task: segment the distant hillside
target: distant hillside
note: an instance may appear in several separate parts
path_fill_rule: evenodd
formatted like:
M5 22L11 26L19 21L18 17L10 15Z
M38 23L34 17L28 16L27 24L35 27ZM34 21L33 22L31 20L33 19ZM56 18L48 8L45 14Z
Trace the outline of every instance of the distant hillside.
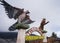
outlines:
M17 32L0 32L0 43L16 43L17 36ZM35 36L37 35L31 34L31 36ZM27 43L29 43L29 41L24 42Z
M0 32L0 38L6 39L10 39L17 38L17 32Z

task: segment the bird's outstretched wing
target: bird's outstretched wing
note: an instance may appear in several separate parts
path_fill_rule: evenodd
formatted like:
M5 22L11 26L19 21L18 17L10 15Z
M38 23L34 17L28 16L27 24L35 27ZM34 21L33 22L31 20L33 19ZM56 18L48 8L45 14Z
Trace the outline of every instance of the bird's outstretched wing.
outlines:
M36 22L31 20L29 15L26 15L25 19L22 20L22 23L29 24L34 23L32 22Z
M34 23L32 22L36 22L29 19L25 19L27 20L23 20L22 23L29 24Z
M25 24L30 24L36 21L32 21L30 18L26 18L21 22ZM18 20L17 22L13 24L13 25L9 27L9 31L13 31L17 29L14 27L18 24Z
M2 5L3 5L7 14L10 19L12 18L16 19L23 11L23 9L20 9L12 6L5 1L4 0L0 0L1 4Z
M10 26L8 30L11 31L17 30L16 29L15 27L18 23L18 21L15 23L11 26Z
M18 24L18 20L17 22L13 24L13 25L9 27L9 31L13 31L17 29L14 27ZM34 22L36 22L28 19L26 20L24 20L23 23L26 24L30 24Z

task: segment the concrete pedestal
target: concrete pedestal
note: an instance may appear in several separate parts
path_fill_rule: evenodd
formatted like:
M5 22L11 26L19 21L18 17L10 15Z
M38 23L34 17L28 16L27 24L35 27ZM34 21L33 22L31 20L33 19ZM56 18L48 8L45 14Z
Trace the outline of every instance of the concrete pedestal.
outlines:
M44 37L43 42L46 42L47 43L46 33L43 34Z
M17 42L15 43L25 43L25 30L23 29L19 29L18 31Z

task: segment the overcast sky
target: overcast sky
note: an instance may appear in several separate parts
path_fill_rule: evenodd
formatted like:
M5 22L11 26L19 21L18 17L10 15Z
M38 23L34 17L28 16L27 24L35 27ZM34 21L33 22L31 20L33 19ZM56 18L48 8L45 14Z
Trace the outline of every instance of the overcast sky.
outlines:
M31 19L35 21L37 22L35 22L30 25L31 27L35 26L38 27L39 26L42 19L42 18L46 18L48 22L49 21L51 22L45 26L45 30L49 31L47 32L47 36L48 34L50 36L52 32L55 32L59 37L60 35L60 0L17 0L19 1L15 0L4 0L13 6L14 6L18 8L24 8L25 10L29 10L30 11L30 15L29 13ZM9 31L8 28L13 24L17 21L13 19L9 19L5 12L5 10L3 6L1 4L0 7L0 29L1 33L3 31Z

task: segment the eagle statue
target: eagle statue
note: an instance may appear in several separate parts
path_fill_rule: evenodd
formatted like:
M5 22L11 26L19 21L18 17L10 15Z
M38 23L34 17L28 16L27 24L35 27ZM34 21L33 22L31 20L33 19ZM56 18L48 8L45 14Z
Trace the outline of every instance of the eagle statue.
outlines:
M24 13L24 9L22 8L23 9L14 7L13 6L9 4L4 0L0 0L2 6L3 5L5 9L5 11L7 15L10 19L14 18L15 20L19 18L18 17L22 15L22 13ZM29 24L30 24L34 22L34 21L31 20L29 15L27 15L31 12L28 11L26 12L25 13L26 14L24 19L20 21L22 22L20 23ZM18 19L16 23L15 23L11 26L9 28L10 32L12 30L16 30L15 26L18 24Z

